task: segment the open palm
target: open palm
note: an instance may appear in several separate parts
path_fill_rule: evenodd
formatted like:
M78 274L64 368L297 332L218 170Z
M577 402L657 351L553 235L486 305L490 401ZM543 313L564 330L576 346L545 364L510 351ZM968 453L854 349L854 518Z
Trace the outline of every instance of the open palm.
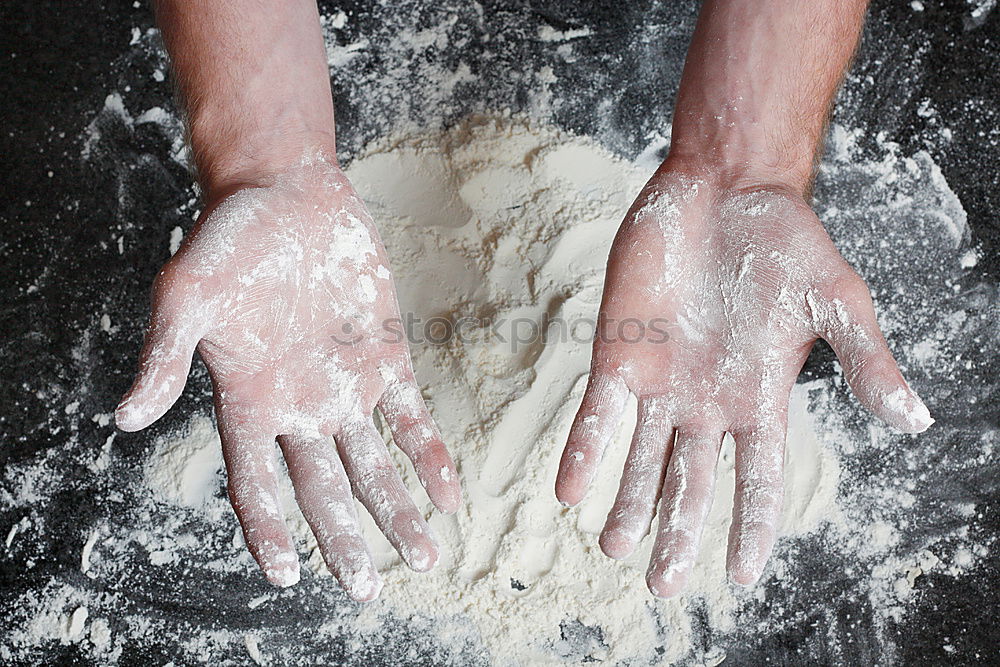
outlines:
M239 189L212 206L155 281L152 319L135 381L116 413L117 424L125 430L140 430L160 417L182 392L196 346L210 371L231 499L249 548L270 581L281 586L298 581L298 559L278 501L274 443L277 438L295 488L297 500L318 541L326 563L350 595L362 601L376 597L382 584L359 528L353 497L357 495L404 560L416 570L427 570L437 561L437 546L428 526L411 500L371 419L376 405L388 423L395 442L409 456L432 501L441 511L454 512L461 499L456 471L422 399L411 368L406 341L401 332L395 292L384 249L363 203L337 165L317 157L259 187Z
M581 501L596 473L604 449L616 431L630 391L638 399L638 419L617 497L600 538L603 551L614 559L628 556L648 530L659 502L659 525L646 581L654 595L671 596L682 590L696 558L701 531L711 506L717 458L725 432L731 433L736 443L736 495L727 566L732 580L746 585L758 579L775 542L783 491L782 470L789 393L814 342L822 336L836 351L853 391L865 406L901 431L920 432L931 424L930 414L901 375L879 329L867 287L836 250L823 227L801 196L778 186L721 184L716 180L661 168L640 194L620 229L611 251L589 383L561 462L557 485L558 499L571 506Z

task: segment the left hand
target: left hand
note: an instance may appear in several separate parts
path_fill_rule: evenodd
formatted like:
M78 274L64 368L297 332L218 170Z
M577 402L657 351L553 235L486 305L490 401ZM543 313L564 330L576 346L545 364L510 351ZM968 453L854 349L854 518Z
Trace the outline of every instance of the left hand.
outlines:
M616 432L629 391L638 398L638 419L617 497L599 541L604 552L614 558L628 557L648 530L659 498L659 526L646 581L654 595L669 597L683 589L697 555L700 534L711 505L717 458L725 432L733 434L736 446L736 495L727 566L731 580L748 586L759 578L775 541L783 494L782 470L789 394L814 342L820 337L832 344L854 393L867 408L903 432L920 433L933 422L925 406L903 379L879 329L867 287L837 251L820 222L801 195L778 183L730 182L721 174L684 171L667 163L653 176L627 214L611 249L589 383L561 461L556 488L558 499L568 505L579 504L596 474L604 449Z

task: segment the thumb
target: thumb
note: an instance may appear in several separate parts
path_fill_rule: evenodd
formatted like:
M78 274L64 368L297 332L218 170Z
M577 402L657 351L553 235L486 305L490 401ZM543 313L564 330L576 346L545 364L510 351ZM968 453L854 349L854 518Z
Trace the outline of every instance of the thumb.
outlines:
M904 379L878 325L869 291L861 279L857 278L840 296L820 304L812 303L813 311L820 324L818 333L830 344L841 362L849 386L862 404L881 419L904 433L918 433L927 429L934 421L925 405Z
M140 355L138 371L131 387L123 397L116 410L115 419L117 426L124 431L136 431L145 428L161 417L173 404L183 391L197 344L209 327L210 318L206 316L205 304L197 295L195 286L179 279L170 279L165 269L154 284L154 299L151 320Z

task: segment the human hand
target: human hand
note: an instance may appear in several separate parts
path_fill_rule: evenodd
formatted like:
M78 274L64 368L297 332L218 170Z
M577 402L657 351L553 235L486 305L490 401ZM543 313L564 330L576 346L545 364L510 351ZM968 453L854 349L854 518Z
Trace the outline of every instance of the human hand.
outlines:
M434 566L439 553L431 530L411 499L373 422L373 408L378 407L400 448L407 454L435 507L453 513L461 502L457 472L423 401L411 367L406 339L391 335L384 325L400 318L385 251L364 204L335 162L316 155L254 187L241 187L215 198L177 254L166 264L154 283L152 317L134 383L115 412L117 425L128 432L144 428L164 414L182 392L196 346L210 371L232 505L242 526L246 543L266 576L274 585L287 586L299 581L299 561L278 500L274 444L276 436L286 462L300 508L311 527L327 565L353 599L368 600L377 597L382 584L359 528L353 495L357 495L408 566L421 572Z
M730 580L747 586L758 580L775 541L783 494L782 472L789 393L816 338L830 342L859 401L882 419L907 434L923 431L933 422L926 407L904 381L879 329L867 286L842 258L801 194L777 184L728 182L717 174L686 172L667 163L653 176L627 214L611 249L589 383L559 466L556 496L568 506L580 502L596 474L603 451L616 432L629 391L638 398L638 418L616 499L600 538L601 549L612 558L628 557L648 530L659 501L659 523L646 581L652 593L663 598L677 594L684 586L696 558L701 531L711 506L717 458L725 431L734 436L736 491L727 562Z

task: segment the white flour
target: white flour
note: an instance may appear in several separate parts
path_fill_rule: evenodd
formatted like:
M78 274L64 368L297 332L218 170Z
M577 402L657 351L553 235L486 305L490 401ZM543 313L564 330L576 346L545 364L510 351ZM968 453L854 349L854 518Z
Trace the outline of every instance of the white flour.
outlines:
M867 597L888 662L892 660L892 634L928 574L959 576L977 567L993 546L968 535L976 504L956 499L946 510L955 520L933 539L913 538L910 512L918 506L928 454L920 439L904 439L862 416L837 377L797 385L792 395L783 536L760 584L748 590L725 582L724 553L733 489L731 445L720 460L716 498L688 594L672 601L654 601L642 581L650 540L623 563L602 556L596 540L617 485L631 423L624 424L591 496L573 511L559 506L552 493L557 459L581 392L590 346L554 335L545 343L516 344L546 315L577 326L578 341L591 335L581 318L592 318L599 299L606 251L625 210L654 164L634 166L613 157L590 141L508 117L483 117L444 133L412 133L383 141L350 164L349 175L370 206L389 251L403 312L424 318L413 332L434 335L428 316L489 325L464 328L461 344L412 344L416 372L462 474L467 502L454 518L433 513L404 456L395 456L407 484L443 542L442 561L429 575L409 571L361 510L386 585L378 602L352 606L331 583L320 587L311 573L325 575L321 557L286 484L282 500L307 567L303 582L286 592L246 593L255 630L210 629L181 615L174 619L130 602L132 588L156 590L149 573L199 571L201 577L241 577L256 587L263 579L246 550L225 495L218 439L210 419L195 416L183 434L159 440L138 488L115 489L121 463L109 414L85 415L78 400L52 397L54 416L73 419L64 445L4 471L0 507L22 513L5 538L6 554L30 570L47 559L47 500L63 488L64 470L71 460L110 484L98 497L108 511L77 535L79 571L52 575L17 601L13 619L17 628L0 642L0 660L27 659L52 644L75 644L103 664L117 663L127 645L168 641L178 662L226 663L247 658L259 664L300 664L299 643L335 642L363 664L370 646L399 646L399 658L489 660L497 664L539 664L595 658L641 664L684 657L699 664L719 664L734 632L780 633L784 623L801 627L809 608L775 606L767 591L780 586L783 601L812 585L797 552L808 544L851 582L846 595ZM964 211L928 155L902 156L897 146L881 141L874 161L856 147L860 134L835 128L820 184L820 213L848 258L866 274L909 289L889 292L878 312L885 331L909 343L899 358L917 377L957 378L952 349L988 324L970 308L943 312L934 304L977 259L966 243ZM314 621L293 630L272 623L274 608L291 593L310 599ZM901 451L905 474L867 479L848 463L868 454L891 460ZM84 360L95 335L115 335L118 329L97 315L75 354ZM168 590L185 600L195 579L182 576ZM983 436L981 463L992 455L993 439ZM176 232L165 230L164 246L176 244ZM412 635L393 632L403 618Z
M684 656L698 664L719 664L737 632L773 635L837 612L794 605L798 592L844 580L848 599L866 598L886 662L893 662L893 636L928 575L963 576L989 555L993 543L969 534L978 507L967 499L946 500L936 511L950 523L916 537L912 515L922 504L934 440L903 438L864 417L838 377L798 385L792 395L783 536L760 584L744 591L725 584L722 558L732 493L731 449L722 456L715 504L687 596L656 602L642 583L649 543L623 563L601 556L596 539L617 484L630 424L624 424L594 492L578 509L564 510L552 494L556 460L581 391L589 346L566 340L512 346L511 338L547 313L571 323L593 315L599 298L606 250L625 209L654 163L631 166L588 141L505 117L480 118L447 133L413 134L383 141L351 164L348 173L370 205L388 248L404 315L522 319L497 328L507 343L485 329L467 328L461 345L413 344L416 372L459 466L467 502L454 518L433 514L406 461L396 456L408 484L443 542L442 561L432 573L419 576L403 566L369 520L366 528L387 581L380 600L363 608L349 603L323 574L322 560L286 486L283 499L307 569L298 587L261 594L262 576L246 551L225 495L217 436L210 419L193 417L185 433L159 440L138 486L123 487L123 462L108 413L84 414L78 397L38 390L53 406L53 420L70 419L58 446L3 471L0 508L20 515L4 539L5 556L29 572L47 561L55 529L45 509L53 495L73 486L66 467L73 464L91 471L103 512L61 543L78 548L76 571L47 573L13 605L12 629L0 643L0 661L31 661L54 645L73 644L102 664L117 664L128 647L165 642L178 662L301 664L301 646L343 645L352 664L365 664L372 646L399 647L399 658L533 664L591 657L644 663ZM973 363L955 355L972 341L996 337L990 310L976 307L975 297L942 307L943 296L957 291L962 272L976 265L961 205L926 152L909 156L880 138L874 159L856 146L862 134L835 127L819 185L821 215L848 259L877 284L880 320L909 375L956 386ZM226 597L245 595L252 630L219 628L189 615L196 580L246 581ZM118 336L118 327L96 314L73 356L85 361L98 336ZM285 626L274 616L291 595L307 601L309 621ZM897 463L894 475L865 475L857 462L867 456ZM813 581L799 550L840 569ZM975 467L991 459L995 437L987 432ZM146 590L157 600L154 610L132 593ZM840 655L838 637L827 637L829 655ZM175 244L177 233L166 229L163 247ZM167 589L152 580L161 572L172 581ZM180 610L176 617L157 611L161 605ZM966 475L957 461L946 475ZM411 634L396 631L402 619Z
M607 249L627 206L649 173L611 156L591 142L514 120L485 116L445 133L387 140L350 164L348 174L370 206L390 253L403 312L420 317L522 319L496 327L506 344L487 327L469 329L461 342L413 345L416 371L462 475L467 503L454 518L433 513L402 455L396 458L444 546L441 562L431 574L418 574L405 567L369 520L366 528L387 584L378 603L361 608L359 623L373 623L383 613L440 617L433 627L442 642L480 638L498 664L536 664L589 655L609 660L679 658L691 647L690 596L702 597L714 627L730 629L739 600L761 594L727 584L724 563L733 488L731 442L721 458L716 499L688 596L668 601L653 600L643 581L651 539L623 563L606 558L597 547L597 536L613 500L633 423L624 425L593 493L577 510L562 509L552 493L558 459L590 362L585 328L575 340L555 336L546 344L513 342L549 314L573 324L592 318L600 296ZM824 382L796 386L790 418L784 535L803 535L839 515L835 501L839 467L833 447L808 411L810 392L824 391ZM209 420L193 421L188 437L162 445L150 468L149 483L164 497L184 505L225 504L217 495L221 462L218 440ZM326 575L314 541L287 488L284 503L311 568ZM589 643L563 641L563 624L578 622L596 631ZM428 333L418 324L413 335Z
M445 547L435 571L419 576L404 568L369 521L366 528L385 572L386 586L379 601L362 608L349 602L328 577L287 488L283 499L306 566L300 584L282 592L268 587L245 547L225 493L217 437L211 420L195 415L181 434L117 437L109 412L116 397L94 390L103 355L119 355L141 323L127 320L119 302L132 275L123 269L89 319L63 323L76 338L66 383L49 385L44 374L24 386L49 412L48 423L8 444L16 454L0 471L0 558L15 583L0 618L0 664L165 662L180 664L467 664L603 660L711 665L749 662L757 641L837 665L856 662L860 645L880 664L897 664L896 646L919 631L906 627L928 589L950 576L977 588L996 538L983 532L981 485L966 482L991 470L998 432L980 422L960 431L948 416L920 438L900 437L864 415L838 377L796 386L792 401L783 538L759 585L747 591L724 583L722 547L732 491L731 457L722 457L716 499L688 596L669 602L654 602L641 581L649 545L621 564L600 555L596 539L621 468L627 423L601 471L600 485L582 507L567 512L555 503L552 478L586 365L586 346L557 341L514 348L481 331L470 331L462 346L413 345L417 373L459 464L468 502L456 517L429 516ZM615 160L589 141L510 121L480 123L442 136L412 131L364 152L349 173L369 202L388 247L404 312L437 315L590 317L596 309L606 250L624 210L669 143L669 94L650 94L648 81L676 82L696 11L682 3L652 3L646 25L625 36L602 24L553 28L527 10L484 23L479 3L393 3L383 0L359 15L335 10L323 18L345 162L363 142L405 126L439 127L472 109L514 108L593 133L603 145L637 157L638 168ZM906 150L875 133L882 119L856 115L871 133L834 126L817 187L817 211L843 254L874 287L880 323L907 375L935 411L975 404L995 383L996 285L977 269L963 208L930 155L951 150L952 128L943 124L923 138L930 152ZM142 27L110 69L119 78L82 132L81 157L114 203L112 217L96 219L94 252L127 262L148 261L151 236L174 253L201 204L181 168L191 157L164 81L168 63L156 29ZM890 62L896 84L915 87L927 62L920 49L912 62ZM977 31L993 13L997 0L965 0L964 27ZM882 80L863 71L850 77L841 99L879 93ZM642 55L641 68L620 78L622 58L602 45L609 37ZM58 273L45 269L24 287L28 295L64 288ZM407 462L396 456L418 503L430 510ZM962 637L924 636L947 652L962 651ZM93 501L76 516L59 516L68 499ZM148 211L150 196L167 196L175 210ZM937 5L912 1L912 8L940 21ZM207 412L212 399L195 389L190 397ZM923 121L936 114L927 99L915 113ZM191 385L208 387L198 363ZM643 135L649 143L640 153L630 141ZM83 202L68 199L65 208L76 215ZM174 174L173 187L160 180L164 168Z

